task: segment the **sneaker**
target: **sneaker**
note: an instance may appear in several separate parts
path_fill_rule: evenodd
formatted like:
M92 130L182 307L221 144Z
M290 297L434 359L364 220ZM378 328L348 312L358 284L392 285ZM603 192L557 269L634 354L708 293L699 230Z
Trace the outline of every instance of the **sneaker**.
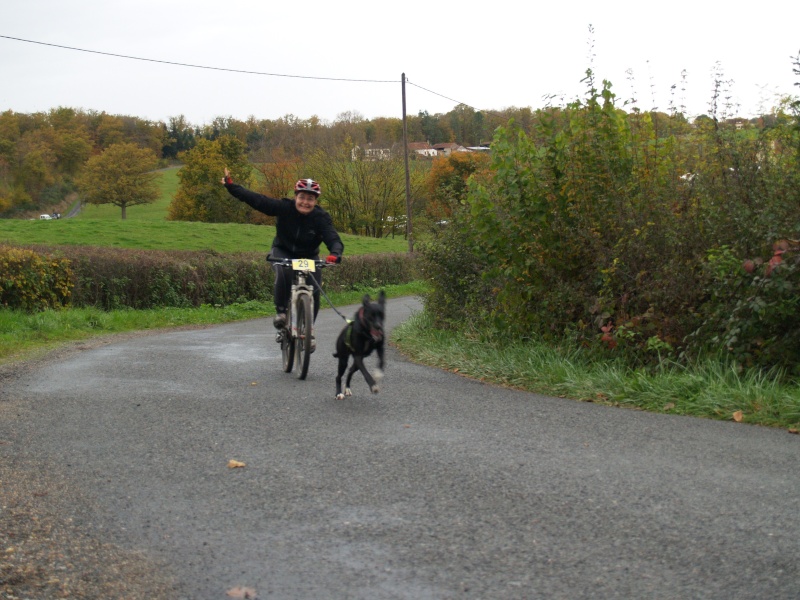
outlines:
M276 329L283 329L286 325L287 319L285 313L279 313L275 315L273 320L273 324Z

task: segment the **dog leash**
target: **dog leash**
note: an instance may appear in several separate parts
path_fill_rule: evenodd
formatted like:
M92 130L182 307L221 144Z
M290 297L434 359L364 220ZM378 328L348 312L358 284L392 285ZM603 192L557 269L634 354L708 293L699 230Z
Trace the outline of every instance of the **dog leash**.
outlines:
M324 290L317 282L315 278L311 277L310 279L316 287L317 287L328 302L333 310L348 324L352 322L352 320L346 317L334 306L332 302L327 295Z

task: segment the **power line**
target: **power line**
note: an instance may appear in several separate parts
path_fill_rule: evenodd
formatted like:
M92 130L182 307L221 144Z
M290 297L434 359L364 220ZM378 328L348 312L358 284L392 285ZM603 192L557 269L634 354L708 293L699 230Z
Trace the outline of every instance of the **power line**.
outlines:
M199 65L125 55L113 53L67 46L25 39L2 35L0 35L0 38L76 51L128 59L187 67L221 71L255 75L279 77L321 80L353 82L376 83L399 83L399 80L383 80L357 79L325 77L283 74L263 72Z
M414 83L408 79L406 79L406 83L414 86L425 91L430 93L441 97L456 103L456 104L460 104L468 107L474 110L479 110L472 107L465 103L448 97L428 89L424 87Z
M465 106L477 112L483 112L493 114L502 115L496 111L489 110L485 109L479 109L472 106L468 104L443 95L443 94L438 93L419 85L412 82L406 77L406 83L414 86L427 92L441 97L456 103L456 104Z
M68 46L8 36L0 34L0 38L45 46L75 51L140 61L202 69L263 76L267 76L319 80L370 83L400 83L396 80L383 80L340 78L272 73L192 64L164 60L139 57L108 52ZM481 110L464 103L414 83L406 78L406 83L432 94L480 112ZM495 112L485 110L481 112Z

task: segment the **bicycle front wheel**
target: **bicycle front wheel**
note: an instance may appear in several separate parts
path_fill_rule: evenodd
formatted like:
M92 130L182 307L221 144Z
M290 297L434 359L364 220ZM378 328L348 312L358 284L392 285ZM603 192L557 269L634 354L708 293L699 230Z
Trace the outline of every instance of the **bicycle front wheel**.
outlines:
M287 313L287 324L281 331L281 348L283 365L283 371L287 373L291 372L293 368L295 360L295 351L296 345L295 340L292 336L290 326L291 313Z
M312 340L313 311L311 295L303 294L298 297L295 308L297 321L297 334L295 351L296 367L297 369L296 374L299 379L305 379L309 369Z

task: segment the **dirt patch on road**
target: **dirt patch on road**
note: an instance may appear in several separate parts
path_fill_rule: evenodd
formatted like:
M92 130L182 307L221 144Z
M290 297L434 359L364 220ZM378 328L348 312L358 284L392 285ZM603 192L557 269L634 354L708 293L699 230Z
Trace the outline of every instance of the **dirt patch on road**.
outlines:
M28 471L21 472L1 460L0 465L0 599L41 598L100 599L123 598L133 600L167 599L175 597L175 585L169 578L164 567L156 564L144 555L101 540L81 530L70 518L63 518L63 502L72 496L67 486L43 479L40 473Z
M0 600L68 598L78 600L105 600L116 598L131 600L156 600L180 597L166 567L134 549L124 548L108 540L84 523L91 523L92 508L86 497L72 487L68 479L48 471L47 465L35 464L12 453L13 441L0 437ZM33 358L0 365L0 419L24 419L24 410L20 408L20 400L8 396L7 389L15 379L41 369L74 353L133 338L163 332L163 329L105 336L68 344ZM82 513L78 523L72 516L76 506Z

